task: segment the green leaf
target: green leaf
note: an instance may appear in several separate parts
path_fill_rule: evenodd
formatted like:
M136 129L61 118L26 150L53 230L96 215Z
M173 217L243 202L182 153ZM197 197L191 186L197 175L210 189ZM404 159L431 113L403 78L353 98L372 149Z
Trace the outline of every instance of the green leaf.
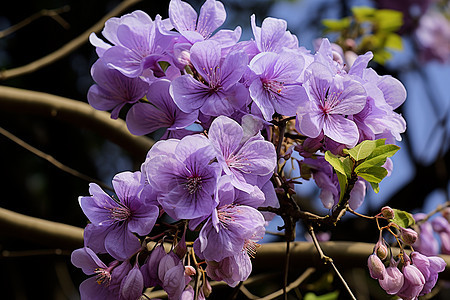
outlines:
M372 189L373 189L375 193L379 193L379 184L377 183L369 182L372 187Z
M337 300L339 296L339 291L335 291L322 295L319 296L311 292L307 293L304 297L303 299L306 300Z
M343 162L336 156L329 151L326 151L325 156L325 160L329 162L336 172L338 172L344 175L346 174Z
M403 48L402 39L398 34L392 33L388 35L385 42L385 47L388 48L401 51Z
M368 157L376 147L377 145L377 141L375 140L365 140L350 150L344 149L344 153L349 154L355 161L359 161Z
M393 219L390 221L402 227L406 228L411 226L415 224L415 221L412 215L413 214L408 213L408 212L396 209L393 209L395 214Z
M351 17L347 17L339 20L329 19L322 20L322 24L326 27L326 31L339 32L349 28L351 24Z
M378 30L386 32L393 32L399 29L403 24L403 14L400 12L396 10L382 9L374 11L374 15L376 20Z
M382 180L387 174L388 173L386 169L382 167L371 167L373 168L366 169L362 171L358 172L356 172L356 174L364 179L369 182L376 183L380 183Z
M352 7L352 12L356 20L357 20L360 22L366 22L371 21L373 20L375 15L376 9L370 7L362 6L360 7Z
M344 168L345 174L347 178L350 178L353 171L354 164L350 157L340 158L341 162L342 161Z
M363 172L368 169L376 167L380 167L385 163L387 158L392 156L401 148L395 145L389 144L387 145L383 145L375 148L372 152L366 159L365 161L360 164L355 168L355 172L358 174L359 172Z
M348 182L348 178L346 175L339 173L341 172L336 172L338 179L340 187L340 197L339 202L343 199L345 192L347 188Z

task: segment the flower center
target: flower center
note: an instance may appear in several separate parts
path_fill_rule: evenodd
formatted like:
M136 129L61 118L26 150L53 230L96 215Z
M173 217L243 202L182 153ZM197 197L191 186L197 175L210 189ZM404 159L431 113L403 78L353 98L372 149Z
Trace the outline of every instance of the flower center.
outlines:
M271 99L274 99L278 97L276 96L280 96L284 87L284 82L282 82L274 80L263 80L262 84L264 89L267 91Z
M239 210L236 210L236 206L231 204L227 204L229 205L222 206L217 212L219 221L225 228L231 223L235 221L235 217L232 215L239 212Z
M249 166L252 165L246 161L248 161L248 158L243 157L240 155L232 155L227 159L226 160L226 164L227 164L229 168L239 169L241 172L246 173L252 173L249 171L245 171L244 169Z
M192 176L187 178L186 187L186 188L189 193L189 194L193 194L202 189L202 180L201 176Z
M105 283L107 284L108 286L111 280L111 275L109 271L105 269L101 268L97 268L96 270L95 268L96 277L96 281L99 285Z
M125 206L120 203L118 204L120 205L109 209L111 213L111 218L118 221L123 221L127 220L131 216L131 212L128 207Z
M254 258L257 252L257 249L261 246L255 242L251 241L252 240L247 240L244 244L243 250L245 250L250 257Z

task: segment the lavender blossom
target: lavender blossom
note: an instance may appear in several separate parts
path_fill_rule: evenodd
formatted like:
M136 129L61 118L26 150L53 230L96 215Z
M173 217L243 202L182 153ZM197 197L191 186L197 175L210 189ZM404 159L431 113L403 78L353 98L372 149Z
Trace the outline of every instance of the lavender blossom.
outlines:
M220 1L210 0L206 0L202 6L200 11L200 15L197 20L197 14L193 8L188 3L178 0L171 0L169 4L169 18L174 27L190 44L209 39L219 41L223 47L232 46L239 40L241 33L241 29L238 25L234 31L228 30L219 30L214 36L213 34L224 22L226 18L226 12L223 5Z
M299 55L293 52L284 51L279 54L267 52L261 53L255 56L250 62L249 67L255 74L256 76L249 88L250 96L261 112L265 120L271 120L274 113L276 112L283 115L291 116L295 115L297 108L301 103L302 98L307 98L305 90L297 80L303 71L304 67L304 59Z
M119 299L118 291L109 287L111 283L115 277L116 273L112 274L114 269L118 264L118 261L115 261L108 266L103 263L91 249L87 248L81 248L72 252L71 261L74 266L81 268L86 275L95 275L82 282L80 286L81 299L91 299L95 300L108 299Z
M151 84L148 90L147 98L150 103L137 103L131 108L127 115L126 121L129 131L133 134L138 135L142 135L156 131L157 129L167 127L167 130L162 139L170 138L176 130L182 129L194 123L197 119L197 113L192 113L188 114L181 111L175 104L169 93L170 82L167 80L157 80Z
M140 79L138 78L128 78L116 70L108 67L104 59L99 59L92 67L91 73L96 84L89 89L87 97L90 105L96 109L103 111L112 110L111 115L111 119L117 119L120 111L126 103L131 103L129 104L135 103L140 99L144 97L148 90L148 84Z
M403 299L414 299L418 297L424 286L425 282L425 278L421 271L414 265L411 262L408 256L404 253L405 262L403 267L402 272L404 276L404 283L397 295Z
M367 95L362 85L348 76L333 75L327 66L317 62L313 62L306 71L306 81L304 85L308 94L309 99L303 99L302 104L298 107L297 114L296 127L299 132L309 137L314 138L318 136L323 131L324 135L339 143L352 147L356 145L359 139L359 133L356 124L346 116L351 116L361 111L365 107Z
M298 48L298 40L296 36L287 31L287 22L282 19L272 18L270 17L263 20L261 27L256 27L255 15L251 15L251 24L253 33L255 38L255 42L257 47L260 52L272 52L279 53L285 48L295 49Z
M237 188L248 193L252 193L254 188L250 182L255 181L254 176L264 176L270 174L274 169L276 165L276 152L272 143L256 138L247 137L248 139L244 141L244 132L241 126L235 121L227 117L221 116L214 120L210 127L208 135L210 141L214 147L217 159L225 174L230 175L232 184Z
M186 113L191 113L199 109L204 114L209 116L230 115L237 109L241 109L246 103L248 93L242 84L238 82L241 78L247 66L248 58L246 54L242 51L234 51L230 53L222 60L221 51L221 45L215 41L203 41L192 45L190 59L196 73L195 79L192 75L183 75L172 82L170 92L175 102L180 109Z
M217 179L220 174L221 170L220 166L212 161L215 157L214 149L206 138L200 135L185 136L181 141L176 140L160 141L153 146L149 153L156 153L157 155L151 155L146 161L143 166L148 180L152 186L158 193L158 201L168 215L176 219L191 219L210 215L217 204L213 196L215 192ZM159 148L166 149L167 145L170 152L158 151Z
M136 252L140 247L140 243L138 238L133 233L143 236L149 233L152 229L159 214L159 210L157 206L146 203L146 195L141 194L143 187L140 183L140 172L123 172L115 176L113 180L113 185L119 200L115 200L105 193L99 186L94 183L90 184L90 192L92 196L79 198L79 202L82 209L85 214L96 228L104 231L104 245L107 252L117 259L124 260Z

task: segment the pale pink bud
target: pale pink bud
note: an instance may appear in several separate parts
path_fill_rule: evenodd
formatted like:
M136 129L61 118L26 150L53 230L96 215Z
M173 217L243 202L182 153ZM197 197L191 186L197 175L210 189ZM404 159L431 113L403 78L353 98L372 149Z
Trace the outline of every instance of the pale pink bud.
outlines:
M369 256L368 261L368 266L370 274L370 276L374 279L384 279L384 275L386 271L386 269L383 263L378 256L374 253Z
M412 229L400 227L400 232L401 238L404 243L408 245L411 245L415 243L418 237L418 234Z
M185 266L185 275L190 276L192 276L196 274L196 271L194 267L190 266Z
M387 294L394 295L398 293L402 287L404 283L404 277L401 271L397 268L398 262L397 262L392 258L391 257L390 265L387 269L386 267L386 272L383 279L379 279L379 283L381 287L385 290Z
M393 209L388 206L386 206L381 209L381 212L384 218L389 219L393 219L395 217L395 213Z
M202 288L203 293L206 298L209 297L212 292L212 288L209 282L206 278L206 276L205 275L203 283Z

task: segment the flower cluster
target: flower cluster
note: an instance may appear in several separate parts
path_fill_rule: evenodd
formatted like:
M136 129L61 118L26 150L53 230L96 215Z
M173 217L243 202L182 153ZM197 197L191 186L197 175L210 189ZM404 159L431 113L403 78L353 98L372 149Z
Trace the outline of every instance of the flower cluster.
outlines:
M405 246L417 245L419 235L413 229L400 227L396 222L395 216L396 212L391 208L386 206L382 208L381 213L375 217L382 219L391 220L387 226L380 228L380 237L374 248L373 254L368 257L368 266L371 277L378 280L381 287L390 295L396 295L404 299L417 299L417 297L430 293L437 281L439 273L445 270L446 264L443 258L414 250L408 256L404 250ZM390 250L388 250L387 244L382 236L383 229L386 229L395 236L399 244L400 252L397 261ZM389 258L389 251L390 253L389 265L387 268L383 262ZM398 235L392 232L391 228L397 228Z
M299 46L297 37L288 31L285 20L267 17L258 27L255 16L250 17L254 40L240 41L241 27L231 30L219 29L227 17L223 4L214 0L206 0L198 14L190 5L180 0L170 0L168 20L156 15L154 20L141 10L108 20L102 33L107 42L93 34L89 37L99 57L91 69L95 83L88 92L88 101L95 109L111 111L111 118L118 118L123 108L127 107L126 122L131 134L142 135L164 128L166 133L149 151L140 171L117 174L112 181L116 196L111 197L94 184L90 186L90 196L79 198L80 205L90 222L85 231L85 247L72 253L72 262L88 275L96 275L81 284L80 291L85 298L138 299L145 287L161 286L168 294L170 299L189 298L193 293L189 281L196 272L205 272L212 280L222 280L233 287L248 277L252 268L250 258L256 253L257 243L265 233L265 225L274 215L258 212L257 207L279 206L272 177L278 170L278 158L299 154L303 179L313 178L321 191L320 197L325 208L332 209L340 200L339 181L331 166L324 158L324 151L339 154L365 140L385 139L389 143L396 143L406 128L404 118L394 111L407 97L402 83L390 76L381 76L367 66L372 57L370 52L355 58L353 65L346 65L338 49L324 38L316 53ZM361 176L354 184L349 202L354 210L364 199L367 183ZM184 234L188 229L198 235L188 252ZM285 122L290 140L276 134L275 126ZM200 297L208 296L209 285L204 275ZM96 254L108 254L114 259L106 266ZM190 263L198 258L205 260L206 268ZM163 246L172 241L172 248L168 253ZM383 167L390 170L393 164L388 160Z

